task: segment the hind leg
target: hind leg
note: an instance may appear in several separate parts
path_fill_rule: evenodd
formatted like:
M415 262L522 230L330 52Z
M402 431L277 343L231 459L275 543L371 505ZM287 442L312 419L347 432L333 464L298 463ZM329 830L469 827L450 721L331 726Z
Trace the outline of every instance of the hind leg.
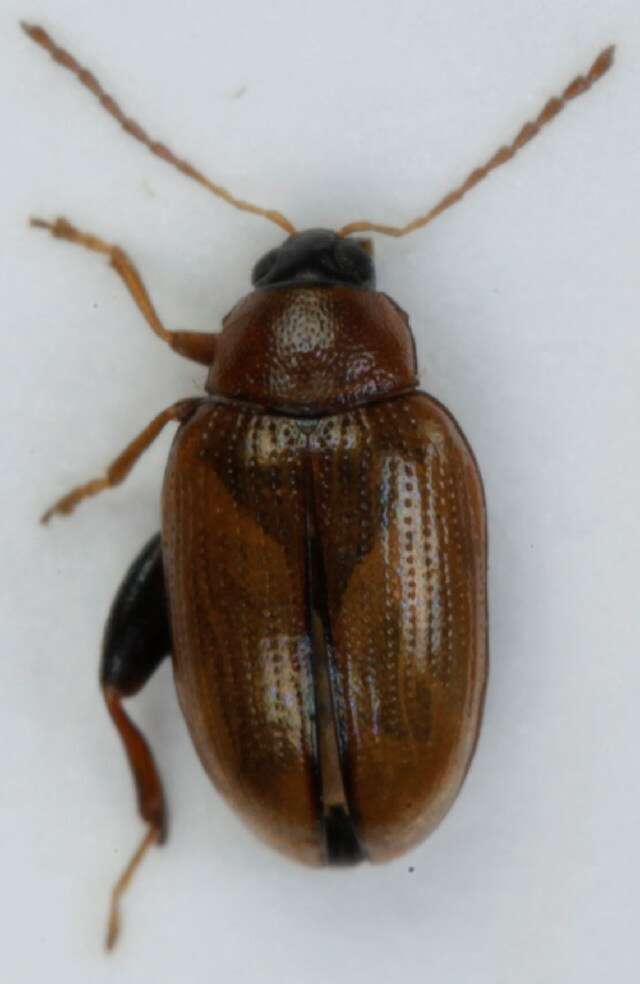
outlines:
M161 662L171 652L171 634L162 560L160 535L156 534L146 545L130 567L117 593L105 628L100 675L100 681L107 708L121 738L134 779L139 812L148 827L144 838L113 890L106 945L110 949L116 941L119 927L119 900L149 847L154 843L162 843L166 836L166 810L163 789L151 751L143 735L131 720L122 706L123 699L140 691Z

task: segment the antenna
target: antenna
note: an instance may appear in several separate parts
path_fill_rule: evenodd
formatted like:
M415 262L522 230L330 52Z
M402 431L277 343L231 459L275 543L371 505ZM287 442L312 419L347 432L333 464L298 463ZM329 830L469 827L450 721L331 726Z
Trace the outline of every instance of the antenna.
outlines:
M525 123L512 143L499 149L486 164L472 171L464 182L446 195L426 213L415 218L403 226L397 227L363 220L350 223L338 230L338 235L347 236L353 233L372 231L395 237L401 237L423 227L460 200L471 189L479 183L493 171L511 159L548 123L552 121L569 101L584 93L599 79L606 73L613 63L614 53L614 46L609 46L600 53L585 76L577 76L565 89L559 97L551 98L533 121Z
M30 38L46 50L54 60L74 74L83 85L91 91L107 112L119 122L126 132L147 146L150 151L205 187L214 194L240 210L261 216L276 224L289 234L295 234L296 230L292 223L278 211L263 208L236 197L223 187L210 180L187 161L177 156L165 145L151 138L139 124L124 113L113 97L106 93L94 75L77 61L69 52L58 46L43 28L22 22L21 27Z

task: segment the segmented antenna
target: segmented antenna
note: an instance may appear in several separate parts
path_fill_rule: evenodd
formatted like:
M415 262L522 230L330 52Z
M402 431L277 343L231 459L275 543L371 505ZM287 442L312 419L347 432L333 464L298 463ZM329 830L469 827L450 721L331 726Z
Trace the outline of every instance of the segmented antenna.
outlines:
M514 157L542 128L554 119L569 101L584 93L610 69L614 58L614 46L609 46L600 53L586 75L579 75L567 86L560 96L551 98L533 121L525 123L512 143L501 147L486 164L472 171L463 183L447 194L427 212L415 218L403 226L394 226L363 220L349 223L337 231L342 237L361 232L377 232L394 237L401 237L425 226L442 213L462 199L464 195L492 172ZM107 94L93 74L84 67L68 52L58 46L42 27L21 23L22 28L31 39L48 51L52 58L75 75L83 85L89 89L109 114L113 116L129 134L146 145L151 152L201 184L214 194L240 210L264 217L277 225L290 235L296 234L296 230L292 223L278 211L263 208L236 197L223 187L210 180L187 161L178 157L165 145L152 139L138 123L126 116L114 98Z
M138 123L127 117L113 97L106 93L94 75L77 61L71 54L56 44L43 28L22 22L21 26L28 36L47 51L55 61L73 73L83 85L91 91L107 112L119 122L126 132L147 146L150 151L205 187L214 194L240 210L264 217L280 227L289 234L294 234L296 230L292 223L278 211L263 208L236 197L223 187L210 180L187 161L178 157L165 145L152 139Z
M510 145L501 147L486 164L473 171L462 184L446 195L426 213L399 227L376 223L365 220L349 223L337 231L342 236L369 231L377 232L395 237L401 237L423 227L461 199L467 192L478 184L489 174L515 156L517 152L539 133L542 128L557 116L567 102L586 92L592 85L606 73L613 63L614 53L614 46L609 46L600 53L585 76L578 76L568 85L560 96L550 99L533 122L527 122Z

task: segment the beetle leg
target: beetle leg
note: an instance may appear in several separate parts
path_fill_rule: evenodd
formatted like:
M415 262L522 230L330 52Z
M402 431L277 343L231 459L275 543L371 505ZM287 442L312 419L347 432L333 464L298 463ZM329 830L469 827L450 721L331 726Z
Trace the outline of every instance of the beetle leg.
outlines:
M158 533L145 546L128 571L113 603L104 634L100 675L100 681L107 708L123 742L136 787L139 813L149 827L113 890L106 943L108 949L115 944L119 928L119 901L149 847L155 843L161 844L166 839L166 808L162 786L151 751L143 735L130 719L122 706L122 699L137 693L146 683L160 663L171 651L172 645L160 537Z
M120 483L124 480L137 460L159 434L167 423L173 421L184 422L189 418L201 401L200 399L185 399L167 408L155 417L146 427L107 468L103 476L96 478L76 487L58 500L42 515L41 522L46 524L54 514L70 514L82 500Z
M81 232L64 218L59 218L53 223L37 218L31 218L30 223L33 227L48 229L54 237L79 244L92 251L104 254L109 258L110 264L123 281L138 308L153 331L157 335L179 354L208 366L214 361L217 339L215 334L185 331L172 331L167 329L160 319L145 287L141 277L131 259L120 247L110 244L91 234Z

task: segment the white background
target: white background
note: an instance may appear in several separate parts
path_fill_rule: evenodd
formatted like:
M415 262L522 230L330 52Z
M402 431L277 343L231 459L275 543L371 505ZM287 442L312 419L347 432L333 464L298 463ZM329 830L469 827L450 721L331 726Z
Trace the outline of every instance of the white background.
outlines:
M4 0L0 20L0 102L2 109L2 467L1 871L2 979L11 982L199 982L525 984L637 980L640 945L640 793L638 788L640 404L640 125L640 13L637 0L340 2L184 0L180 3ZM282 238L274 225L230 209L127 138L81 87L18 31L19 17L41 22L88 63L134 117L236 193L285 212L297 226L335 226L362 216L400 223L427 207L510 136L612 40L619 44L615 69L512 162L425 231L399 241L376 237L379 285L411 313L426 388L452 409L477 452L489 506L492 669L483 734L468 782L446 822L421 848L387 867L312 872L285 861L254 840L206 782L185 733L167 664L132 706L158 755L171 809L171 841L149 857L125 903L121 946L107 958L101 949L108 890L141 833L123 755L99 698L96 678L100 635L110 600L128 563L158 525L158 494L170 437L166 433L123 486L43 530L35 521L45 505L77 482L93 476L156 412L178 398L200 393L205 373L173 355L151 334L105 260L26 228L28 214L67 218L126 247L137 262L164 319L172 326L211 330L245 290L253 261Z

